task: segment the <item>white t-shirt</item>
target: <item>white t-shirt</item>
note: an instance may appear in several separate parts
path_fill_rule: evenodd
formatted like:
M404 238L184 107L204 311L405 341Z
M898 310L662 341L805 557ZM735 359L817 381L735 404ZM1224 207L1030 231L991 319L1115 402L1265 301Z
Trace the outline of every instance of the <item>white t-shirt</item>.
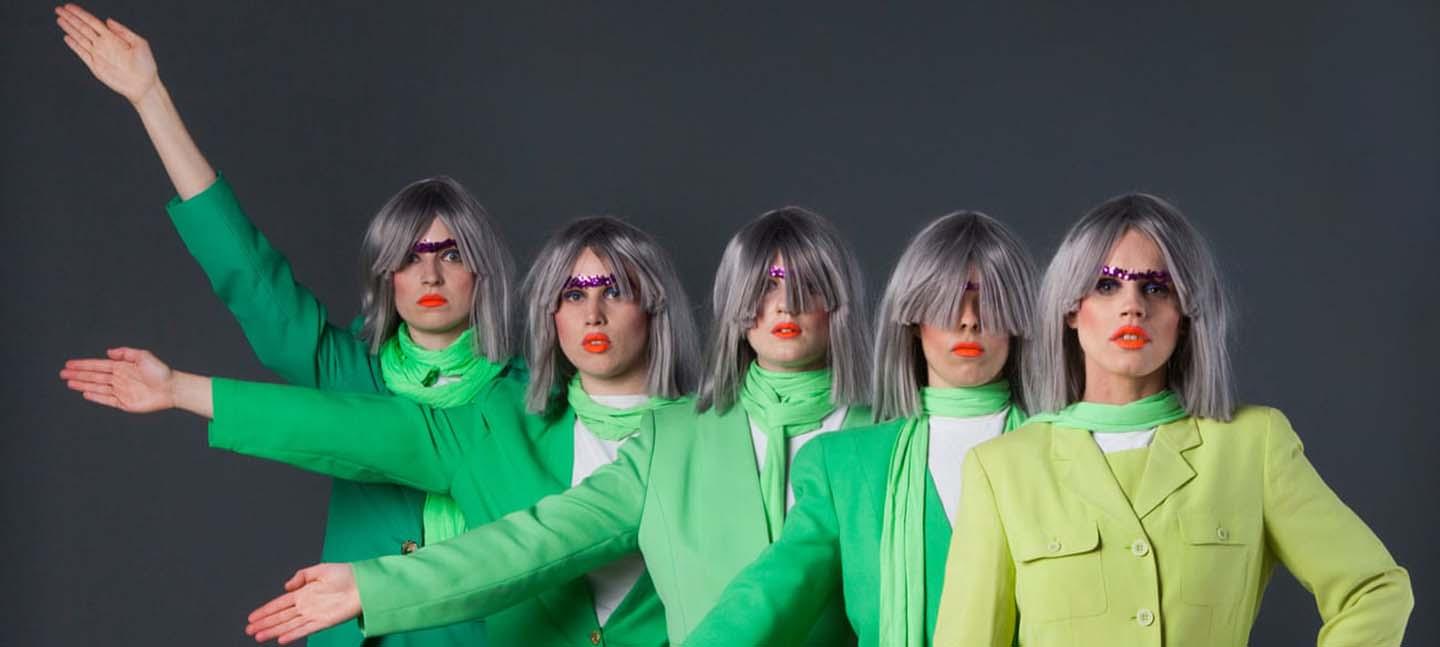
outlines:
M1003 431L1009 407L996 413L982 416L960 418L939 416L932 416L929 421L929 450L927 464L948 520L953 525L962 490L962 464L966 453L976 445L999 436Z
M789 438L787 446L789 464L793 464L794 457L803 445L822 433L840 429L849 407L841 406L823 419L818 429L798 435ZM765 461L768 438L766 434L755 421L751 419L750 424L757 468L763 472ZM795 499L787 469L786 478L786 510L793 506Z
M637 552L586 573L586 578L592 590L596 614L600 624L604 625L629 592L644 570L645 564L641 555ZM613 441L602 439L589 430L577 415L574 426L574 456L571 485L577 485L599 468L614 461L618 455L619 448L624 441ZM646 394L633 395L590 395L595 402L604 406L620 409L635 407L645 403L650 398Z

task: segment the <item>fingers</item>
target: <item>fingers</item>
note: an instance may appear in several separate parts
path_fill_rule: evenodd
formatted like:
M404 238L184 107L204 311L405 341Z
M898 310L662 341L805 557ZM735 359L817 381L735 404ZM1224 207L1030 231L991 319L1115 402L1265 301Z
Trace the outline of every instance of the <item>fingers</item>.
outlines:
M91 371L68 369L60 371L60 379L109 385L113 383L113 373L108 371Z
M292 593L286 593L275 598L253 611L247 616L247 621L251 623L256 623L258 619L272 615L282 611L288 608L293 610L295 602L295 595Z
M113 385L106 382L98 382L86 381L75 379L67 379L66 384L69 389L77 392L111 396L115 395Z
M76 40L77 44L83 49L87 51L93 51L95 46L94 41L94 37L90 35L89 30L85 29L82 23L72 18L61 10L57 8L57 25L69 36Z
M144 45L146 41L140 36L118 21L112 18L107 18L105 22L112 32L119 36L125 43L131 46L137 46Z
M72 9L73 5L68 5L57 9L57 14L62 22L62 28L67 25L71 28L66 31L81 39L82 44L87 44L92 47L101 39L101 33L92 24L88 23Z
M300 617L299 611L292 606L277 613L271 614L250 622L245 629L246 635L255 635L260 632L274 629L283 624L288 623ZM275 633L282 633L287 629L278 629Z
M94 63L92 54L88 51L82 48L73 37L68 34L62 38L66 44L82 61L88 67L93 67Z
M86 400L114 408L124 410L118 398L112 395L106 395L87 392L83 392L82 395Z
M313 623L312 619L297 614L297 615L276 626L262 630L258 630L253 634L257 642L263 642L279 637L283 638L295 633L296 630L308 624Z
M72 3L64 6L72 15L76 17L87 27L95 32L95 38L99 38L108 33L108 30L100 20L78 5Z
M309 621L298 628L281 636L278 641L280 645L284 645L309 635L328 626L322 623L314 621Z
M75 359L66 361L65 366L66 370L88 371L112 373L117 369L117 362L112 360L92 359Z

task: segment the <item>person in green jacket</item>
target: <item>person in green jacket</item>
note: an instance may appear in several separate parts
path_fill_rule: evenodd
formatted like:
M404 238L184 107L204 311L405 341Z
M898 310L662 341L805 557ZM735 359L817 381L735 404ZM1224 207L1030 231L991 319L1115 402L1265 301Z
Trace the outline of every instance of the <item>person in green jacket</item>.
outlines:
M1001 223L977 212L956 212L937 219L915 236L897 263L880 304L873 385L877 417L894 421L875 427L827 435L808 445L797 457L793 468L797 501L781 537L727 587L721 599L687 641L687 646L782 645L798 641L821 611L822 591L843 588L846 613L861 645L920 646L930 643L959 492L961 459L971 447L1017 426L1025 416L1020 399L1019 361L1028 334L1035 283L1034 263L1019 241Z
M956 536L951 544L934 643L941 646L1009 646L1018 621L1019 642L1029 647L1085 645L1245 645L1274 565L1283 564L1314 597L1323 622L1316 645L1400 646L1414 600L1408 576L1369 528L1320 478L1283 413L1267 407L1235 405L1227 345L1228 301L1208 244L1175 207L1152 195L1128 194L1106 201L1081 218L1065 237L1045 274L1037 301L1033 343L1027 350L1026 401L1040 413L1020 429L974 448L965 458Z
M507 330L514 267L508 249L486 211L460 184L446 177L422 179L403 188L381 207L367 229L360 254L366 275L361 318L346 329L329 323L326 309L309 290L295 282L289 263L247 219L227 179L215 172L192 139L160 78L147 41L113 19L101 21L73 3L56 9L66 44L102 83L127 99L136 110L178 194L166 207L181 238L239 323L261 363L289 383L334 391L395 394L438 407L467 402L486 389L497 388L503 398L522 398L525 374L511 365L512 343ZM395 485L336 479L332 484L322 555L326 560L352 560L402 552L414 546L438 541L460 512L451 498ZM383 644L392 647L484 644L484 626L475 623L388 638ZM364 639L354 622L311 638L314 647L354 647Z
M865 304L855 257L827 220L790 206L763 215L734 235L722 258L713 297L717 315L697 407L661 407L646 414L639 433L620 448L619 457L570 490L455 538L402 558L305 568L286 584L289 593L253 614L247 631L262 639L292 640L357 615L365 601L364 631L373 636L483 617L640 550L664 607L670 642L679 644L713 604L728 581L778 536L792 497L787 468L798 447L827 432L869 422ZM422 439L391 452L394 464L434 461L430 447L455 442L467 427L490 424L489 404L442 411L390 400L335 395L276 385L253 384L145 369L138 363L118 362L109 385L112 405L125 406L128 398L154 406L175 406L212 418L210 438L236 450L289 460L315 451L293 441L308 426L333 426L366 436L406 436ZM827 592L831 609L814 627L808 642L822 646L854 642L838 605L838 592ZM247 447L241 428L285 426L286 447ZM276 413L288 409L308 411L304 420ZM609 630L594 632L592 643L607 642Z
M688 301L666 254L647 234L617 219L603 216L578 219L546 240L523 285L527 304L527 362L532 368L524 398L492 389L478 395L476 404L451 409L446 418L464 422L437 431L410 416L440 416L435 409L389 398L341 397L293 387L248 401L243 408L264 409L261 418L212 428L211 446L277 460L330 475L367 482L391 482L455 498L462 514L444 529L450 536L577 484L601 466L615 460L621 443L638 429L647 412L668 407L690 408L691 400L681 396L696 384L699 351ZM618 559L537 591L487 619L492 642L508 645L593 645L603 630L606 645L660 645L667 642L663 611L639 554L633 550ZM169 388L183 389L194 377L171 372L150 353L124 349L115 360L76 360L72 386L92 400L130 411L150 411L171 406ZM127 390L126 378L136 373L153 379L149 393Z

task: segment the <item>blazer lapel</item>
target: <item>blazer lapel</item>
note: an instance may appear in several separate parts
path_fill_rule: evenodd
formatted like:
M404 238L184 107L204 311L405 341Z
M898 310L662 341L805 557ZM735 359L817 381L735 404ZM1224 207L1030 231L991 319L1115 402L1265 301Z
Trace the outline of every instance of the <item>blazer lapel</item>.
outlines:
M1050 428L1051 442L1051 460L1059 480L1070 490L1115 519L1135 522L1136 516L1099 448L1087 431L1052 424Z
M697 450L700 458L702 481L696 485L702 497L706 516L723 526L725 531L717 537L724 537L727 552L734 551L759 553L769 542L768 524L759 481L759 475L749 421L742 407L735 405L722 415L701 416Z
M1194 478L1196 473L1181 453L1200 445L1201 438L1194 418L1187 417L1179 421L1160 426L1150 448L1145 470L1135 500L1134 510L1138 518L1143 518L1155 509L1167 498Z

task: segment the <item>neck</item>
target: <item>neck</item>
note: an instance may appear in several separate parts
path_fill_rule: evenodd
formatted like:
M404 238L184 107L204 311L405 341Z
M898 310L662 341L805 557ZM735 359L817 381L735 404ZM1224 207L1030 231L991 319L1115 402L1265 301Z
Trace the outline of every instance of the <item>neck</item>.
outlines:
M642 365L638 370L633 370L621 375L610 377L602 377L580 373L580 379L581 385L585 392L591 396L600 395L634 395L647 393L648 381L648 373Z
M823 356L817 359L808 362L782 363L773 361L766 358L757 356L756 361L760 368L773 372L790 373L820 370L826 368L828 363L827 358Z
M1087 367L1085 389L1082 397L1082 401L1100 404L1117 405L1127 404L1156 394L1165 389L1167 384L1166 374L1163 368L1149 375L1138 377L1115 375Z
M423 331L407 326L408 333L412 341L418 346L427 350L443 350L455 342L464 332L465 328L462 326L450 331L436 333Z

